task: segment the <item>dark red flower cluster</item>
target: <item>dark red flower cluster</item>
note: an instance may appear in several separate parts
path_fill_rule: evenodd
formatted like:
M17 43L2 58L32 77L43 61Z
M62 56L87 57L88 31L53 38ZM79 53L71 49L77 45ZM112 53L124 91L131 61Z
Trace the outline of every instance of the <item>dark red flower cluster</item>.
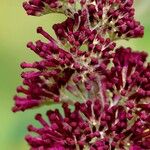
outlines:
M150 147L150 136L149 138L150 130L150 126L148 122L138 114L131 113L128 109L129 107L125 105L117 105L111 106L106 104L102 107L101 100L97 99L93 100L87 100L86 103L75 103L75 109L72 113L67 104L63 104L64 114L64 118L58 110L52 111L51 110L47 112L48 120L49 118L50 123L46 122L40 114L37 114L35 118L39 121L42 126L41 128L37 128L31 125L29 125L28 129L30 132L34 132L39 135L36 137L29 135L26 136L26 140L31 146L33 150L35 149L48 150L46 149L75 150L86 149L95 150L99 150L99 149L103 150L128 149L132 150L149 149ZM150 122L150 114L148 119Z
M79 11L86 11L87 15L83 17L87 20L86 25L87 25L92 29L98 29L96 30L105 36L106 36L114 40L121 39L121 38L126 39L140 37L142 37L144 33L144 27L140 25L140 23L134 19L134 15L133 0L100 0L102 1L95 0L78 0L80 1L72 0L65 1L57 0L51 0L47 1L45 0L29 0L29 2L25 2L23 5L28 14L37 16L53 12L59 12L63 13L72 17L77 11L79 9ZM78 7L77 3L81 4L82 5L78 8ZM79 8L83 8L80 10ZM76 24L78 23L77 21Z
M33 51L39 55L42 59L41 61L32 63L32 64L24 62L21 65L22 68L31 68L35 70L31 71L23 72L21 76L24 80L23 82L25 86L20 86L17 88L17 92L25 93L25 97L15 96L14 98L15 102L15 106L12 111L16 111L23 110L51 102L53 100L56 102L63 102L67 100L66 96L61 94L66 90L72 93L74 95L80 88L80 96L85 97L88 95L84 95L83 91L88 90L89 92L92 88L92 83L96 77L95 71L100 72L105 69L110 60L112 56L112 51L115 47L115 43L111 42L110 39L105 39L100 36L96 34L96 31L86 31L83 33L88 34L88 38L86 43L88 43L88 50L84 51L80 50L76 45L71 46L68 50L63 49L58 46L56 41L47 33L40 27L36 31L41 34L49 40L47 44L41 41L37 41L35 45L30 41L27 46ZM82 87L79 85L84 84Z
M59 0L30 0L28 1L23 3L23 6L26 11L28 15L39 16L44 15L46 14L55 12L60 13L64 13L69 15L69 14L74 12L75 3L77 3L76 0L63 0L65 1Z
M22 4L29 15L40 15L52 12L61 12L68 16L65 21L54 25L53 28L58 39L54 39L45 31L40 26L36 31L49 41L45 42L39 40L34 43L30 42L26 45L42 59L33 63L23 62L20 67L30 70L22 73L23 85L17 88L17 92L22 94L14 96L15 105L12 111L23 111L31 108L38 107L44 104L50 104L61 103L65 114L63 116L58 109L48 111L47 115L50 122L46 122L40 114L35 117L41 124L43 128L37 128L31 125L28 128L28 130L37 134L37 136L27 135L26 139L32 150L88 150L113 150L118 149L123 150L127 149L134 150L141 150L150 149L150 64L146 63L147 53L132 51L132 48L117 47L114 41L120 39L127 39L131 38L142 37L144 28L134 18L133 0L81 0L77 1L73 0L55 0L30 0ZM70 109L70 104L73 108L73 110Z
M144 30L143 26L141 26L139 22L137 22L134 18L134 14L133 1L135 0L104 0L100 1L96 0L89 3L87 3L87 7L89 16L90 23L92 28L96 29L101 32L105 32L102 34L107 35L107 33L109 37L114 40L123 38L124 39L132 38L141 37L143 36Z

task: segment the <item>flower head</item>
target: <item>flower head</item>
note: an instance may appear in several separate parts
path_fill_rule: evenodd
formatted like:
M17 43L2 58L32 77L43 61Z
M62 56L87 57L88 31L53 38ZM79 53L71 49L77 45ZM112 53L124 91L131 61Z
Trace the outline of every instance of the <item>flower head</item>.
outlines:
M139 22L135 20L134 15L133 0L108 0L110 1L105 0L101 1L93 0L81 0L77 1L71 0L65 1L57 0L53 1L53 0L48 1L44 0L29 0L29 2L24 2L23 6L29 15L33 15L37 16L53 12L57 13L61 12L72 18L75 14L81 11L86 12L86 15L84 16L84 20L86 20L86 26L89 26L90 29L95 29L99 31L102 35L106 37L106 36L114 40L121 39L126 39L133 38L142 37L144 33L144 27L140 25L140 23ZM75 21L76 25L79 21L77 23L77 18Z
M25 2L24 1L23 6L26 11L28 15L38 16L43 15L50 13L56 12L59 13L64 13L69 15L70 13L74 13L72 12L74 7L75 7L75 1L73 0L30 0Z
M48 148L53 149L58 147L63 150L64 149L92 149L90 150L103 149L149 149L150 139L149 137L150 133L150 123L149 125L150 117L149 113L150 99L150 68L149 64L145 63L147 54L143 52L134 52L129 48L124 48L122 47L117 49L107 68L100 72L95 69L95 77L91 80L92 84L91 88L84 90L84 93L86 93L88 99L85 99L85 102L74 102L75 111L71 111L67 103L63 103L64 117L58 110L52 111L48 111L47 114L50 122L48 123L44 120L40 114L36 115L36 119L41 123L43 127L39 129L31 125L28 128L29 131L34 132L38 134L37 136L33 136L29 135L25 137L32 149L40 148L44 150ZM78 85L76 81L76 85L72 84L72 89L70 86L70 92L74 92L73 88ZM79 87L79 91L74 93L78 94L78 98L80 99ZM80 82L80 88L82 85Z
M18 86L17 91L19 94L14 97L15 105L12 111L23 111L31 108L38 107L44 104L61 103L64 114L61 114L60 110L48 110L47 115L49 122L45 121L41 114L37 114L35 119L39 121L42 126L41 128L37 128L30 124L28 130L36 134L35 136L29 135L25 137L32 150L86 150L105 150L126 149L133 150L150 149L150 64L146 63L147 53L134 51L130 48L118 47L115 42L115 40L142 37L144 33L144 28L139 22L135 20L134 15L133 0L77 0L29 0L22 5L29 15L38 16L50 13L62 13L66 15L67 19L61 23L52 25L58 39L52 38L42 27L38 27L37 32L47 38L47 43L39 40L34 43L30 42L26 45L42 59L32 63L24 62L20 65L24 69L29 69L21 74L23 81L23 86ZM69 108L71 104L73 109Z
M23 72L22 74L23 82L24 86L19 86L16 92L25 94L25 97L15 96L14 98L15 102L15 106L12 111L26 110L26 109L42 105L43 104L47 104L53 101L56 102L62 102L67 101L70 103L75 103L70 101L64 93L64 90L72 93L75 97L80 93L81 97L85 99L88 95L84 93L84 89L89 91L92 88L91 85L95 77L94 72L96 70L100 72L106 68L109 62L109 60L112 56L112 51L115 47L115 43L111 42L110 39L104 39L94 31L86 30L85 34L91 35L85 40L88 45L88 50L83 51L79 48L86 42L82 42L77 46L74 44L66 50L61 48L58 42L54 40L51 36L40 27L36 31L41 34L48 39L48 43L42 42L43 41L38 41L34 44L30 41L27 46L29 48L37 54L43 59L39 62L29 63L23 62L21 65L22 68L26 68L33 69L32 71ZM78 90L79 93L75 94Z
M135 122L130 118L134 116L128 112L128 107L124 105L113 105L115 106L106 105L103 107L99 99L91 100L87 100L86 103L76 103L74 112L70 110L67 104L63 104L64 114L64 118L58 110L52 111L48 111L47 115L50 122L46 122L40 114L37 114L35 118L39 121L42 126L41 128L37 128L29 124L28 131L37 133L37 137L35 136L27 135L26 138L27 142L31 145L31 149L37 149L39 148L43 150L48 149L54 149L59 148L63 150L67 149L69 150L82 149L84 150L89 149L93 150L100 149L129 149L131 150L135 148L146 149L150 149L150 140L149 136L150 132L149 127L150 127L148 121L143 120L140 115L136 114ZM150 120L150 116L148 115L148 116Z

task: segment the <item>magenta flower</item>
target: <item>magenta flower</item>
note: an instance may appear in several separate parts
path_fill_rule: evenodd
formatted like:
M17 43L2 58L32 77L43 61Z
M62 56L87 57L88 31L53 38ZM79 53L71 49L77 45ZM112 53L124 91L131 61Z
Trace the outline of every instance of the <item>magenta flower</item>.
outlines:
M73 13L73 8L76 6L74 6L76 2L73 0L63 0L65 1L61 0L29 0L28 2L24 2L23 5L23 6L26 11L28 15L38 16L43 15L54 12L60 13L64 13L70 15L68 14Z
M123 38L124 39L134 38L138 37L142 37L144 33L144 27L140 25L140 23L134 19L134 15L133 0L103 0L99 1L95 0L78 0L80 1L72 0L64 0L66 1L58 0L29 0L29 2L24 2L23 6L27 13L27 14L32 15L38 16L54 12L61 13L65 14L65 15L73 17L77 12L79 9L79 12L82 11L87 14L84 16L84 20L86 20L86 26L88 26L92 29L96 29L99 32L104 36L108 36L113 39L115 40ZM75 23L78 24L77 20L75 20ZM81 6L77 7L79 2L79 4ZM68 25L64 27L69 27ZM80 8L81 7L82 9L80 10Z
M77 98L79 93L81 99L86 99L88 93L82 93L86 90L89 91L91 87L93 81L92 81L95 77L95 71L100 72L105 69L108 64L110 60L109 60L112 56L112 51L115 47L115 43L111 42L109 38L105 39L98 35L97 34L96 30L92 31L85 29L86 30L82 33L88 36L85 42L80 41L79 45L75 40L76 45L72 43L73 45L70 44L69 50L66 50L59 47L57 42L47 33L40 27L36 31L41 34L49 40L49 42L45 43L41 41L37 41L35 45L30 41L27 46L33 51L39 55L43 59L39 62L35 62L31 64L24 62L21 65L22 68L32 68L34 71L28 71L22 73L23 82L24 86L20 86L16 89L19 94L20 92L25 94L25 97L15 96L14 98L15 102L15 106L13 109L14 112L21 110L23 111L29 108L39 106L53 102L62 102L66 101L70 103L74 103L74 101L67 98L65 93L69 92ZM84 51L80 50L80 47L86 42L88 45L88 50ZM72 42L76 39L72 38Z
M31 132L35 132L38 136L35 137L30 135L26 136L26 140L30 145L32 149L39 149L43 150L50 149L58 149L63 150L67 149L69 150L74 149L78 150L79 149L85 149L95 150L100 149L104 150L111 149L111 150L118 149L131 149L129 150L136 149L150 149L150 139L149 135L150 133L148 119L150 122L150 115L147 114L148 120L146 121L138 114L131 113L132 110L128 106L124 105L117 105L111 106L106 104L103 107L100 99L91 100L87 100L86 103L81 103L83 104L77 103L75 105L75 109L72 113L67 104L63 104L64 114L64 118L58 110L52 111L48 111L47 115L50 122L46 122L40 114L37 114L35 118L39 121L42 126L41 128L37 128L29 124L28 130Z
M31 150L118 150L143 150L150 149L150 63L146 63L147 53L134 51L131 48L119 47L115 41L121 39L127 40L133 38L142 37L144 33L144 28L139 22L134 19L134 15L133 0L81 0L77 1L73 0L30 0L22 4L28 15L38 16L50 13L63 13L68 17L64 22L53 25L57 39L52 38L42 27L38 27L37 32L46 38L49 41L45 42L39 40L34 43L30 42L26 45L42 59L33 63L23 62L20 66L28 71L22 72L23 84L17 88L17 94L14 98L15 103L13 108L13 112L22 111L44 105L61 104L64 114L59 109L47 111L48 122L44 119L40 113L36 115L35 119L42 125L41 129L29 124L28 130L33 133L26 136L26 140L30 146Z

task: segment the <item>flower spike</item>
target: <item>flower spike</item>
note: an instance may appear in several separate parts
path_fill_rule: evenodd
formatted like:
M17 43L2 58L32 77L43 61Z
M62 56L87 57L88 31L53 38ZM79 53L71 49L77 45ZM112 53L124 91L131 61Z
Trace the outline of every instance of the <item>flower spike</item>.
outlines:
M144 28L139 22L135 20L134 15L133 0L104 0L100 1L94 0L78 0L80 1L72 0L64 0L66 1L58 0L54 0L56 1L50 0L49 1L43 0L29 0L28 2L24 2L23 5L24 9L26 10L27 14L31 15L38 16L50 13L62 13L72 18L74 15L81 11L86 12L85 19L89 22L85 24L91 29L95 29L103 35L103 36L111 38L112 40L125 39L135 38L142 37L144 33Z
M115 43L111 42L110 39L105 39L103 38L95 32L88 30L92 35L87 39L88 46L88 50L83 51L79 48L84 44L83 42L77 47L71 44L69 49L64 49L60 48L59 43L52 38L49 34L40 27L38 27L37 32L41 34L48 39L48 43L43 42L38 40L34 45L31 41L27 45L28 49L29 48L41 57L42 61L31 63L23 62L20 66L24 69L28 68L31 70L22 73L23 82L24 86L19 86L17 90L18 93L23 93L26 97L14 96L15 103L15 107L13 109L14 112L21 110L23 111L30 108L40 106L44 104L50 104L48 103L59 102L61 103L67 101L70 103L75 103L66 96L68 92L76 99L76 97L80 97L83 100L87 98L87 94L86 91L94 93L92 92L92 83L98 81L94 81L95 76L94 73L96 69L99 72L103 72L109 63L112 56L112 52L115 47Z
M32 150L37 149L41 149L43 150L48 149L77 150L77 149L81 150L92 149L90 150L105 149L113 149L111 150L120 149L129 149L131 150L135 148L150 149L150 139L148 135L150 134L149 126L148 122L145 122L138 114L134 123L128 116L131 116L130 112L126 112L128 107L119 105L113 106L112 107L107 105L102 109L102 107L99 99L89 100L85 103L75 103L75 110L71 112L71 111L67 104L63 104L62 108L63 106L65 116L63 117L58 110L52 111L48 111L47 116L50 122L46 122L40 114L37 114L35 118L42 126L41 128L37 128L31 125L28 126L28 130L37 134L37 137L29 135L26 136L26 140L30 145Z
M42 35L46 40L46 42L39 40L34 43L30 41L27 45L28 48L39 56L41 60L31 63L23 61L21 66L24 71L21 75L24 84L17 88L17 94L14 98L14 103L13 112L22 111L43 106L44 105L58 104L62 107L63 112L58 109L52 110L51 105L47 113L48 121L39 113L34 117L42 126L38 128L30 124L27 130L32 133L24 137L32 150L123 150L150 150L150 63L147 63L147 53L143 52L133 51L132 49L118 46L116 40L123 39L127 40L134 38L143 37L144 33L144 28L139 22L135 20L134 15L133 0L28 0L22 4L28 15L39 16L51 13L62 13L68 17L61 23L54 24L53 28L57 38L55 39L41 27L37 27L37 33Z

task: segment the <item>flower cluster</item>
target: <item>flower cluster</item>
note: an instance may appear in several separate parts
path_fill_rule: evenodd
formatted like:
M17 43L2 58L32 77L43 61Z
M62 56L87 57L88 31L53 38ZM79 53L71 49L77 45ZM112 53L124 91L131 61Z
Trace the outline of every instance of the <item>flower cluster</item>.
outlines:
M41 41L37 41L35 45L31 42L26 45L43 59L41 61L32 63L32 64L24 62L21 65L22 68L32 68L35 70L31 71L23 72L21 76L24 80L23 82L26 87L20 86L17 88L17 92L25 93L26 97L15 96L14 98L15 102L15 106L12 111L24 110L32 107L39 106L43 104L47 104L53 100L56 102L63 102L64 100L73 103L67 97L64 93L64 89L70 92L74 95L78 91L83 99L87 98L87 94L82 92L92 90L92 83L96 77L95 71L100 73L104 70L110 61L109 59L113 56L112 50L115 48L115 43L111 42L110 39L105 39L98 35L94 31L90 32L90 31L84 32L89 36L87 40L88 44L88 51L83 51L74 45L68 51L59 47L56 43L57 43L53 38L40 27L37 30L38 33L40 33L49 40L47 44Z
M139 22L134 19L134 15L133 0L103 0L99 1L95 0L78 0L80 1L72 0L64 0L66 1L58 0L48 0L50 1L42 0L29 0L29 2L25 2L23 5L28 14L37 16L53 12L60 12L64 14L68 15L72 18L78 11L79 8L79 13L81 11L85 12L86 10L87 15L84 16L87 21L86 25L88 25L91 29L95 29L99 32L104 36L108 36L113 39L117 40L118 39L127 39L131 38L142 37L144 33L144 30L143 26L141 26ZM80 7L77 5L78 3L81 5Z
M27 134L26 138L27 142L31 145L32 149L39 149L43 150L50 149L70 150L77 149L75 150L84 149L96 150L100 149L105 150L112 149L110 150L121 149L127 149L140 150L141 148L146 149L150 149L150 138L149 136L150 132L149 128L150 126L148 122L139 114L135 116L135 114L127 110L129 106L124 105L120 105L110 106L106 104L103 108L100 99L91 100L87 100L86 103L81 103L83 104L77 102L75 105L75 109L72 113L67 104L63 104L64 113L64 117L60 114L59 110L51 111L51 110L47 112L48 120L49 118L50 123L46 122L40 114L36 115L35 119L39 121L42 126L41 128L37 128L32 125L27 126L30 132L35 132L39 136L37 137L32 136ZM148 120L150 120L150 115L147 114ZM137 120L133 122L134 118Z
M25 9L28 15L39 16L54 12L61 13L63 13L67 15L68 13L68 15L74 13L72 12L76 10L72 9L75 8L75 4L78 3L73 0L29 0L28 2L24 2L23 5L24 9Z
M32 125L28 126L28 130L37 134L37 136L27 135L26 139L32 150L66 150L103 150L128 149L133 150L150 149L150 68L150 64L146 62L147 53L134 51L130 48L118 47L115 41L119 39L126 39L142 37L145 29L134 18L133 0L81 0L77 1L73 0L29 0L28 2L24 2L23 6L29 15L33 15L37 16L54 12L66 14L67 18L64 22L52 25L58 39L54 39L41 27L37 27L37 32L46 38L47 42L39 40L34 43L30 42L26 45L42 59L32 63L24 62L20 65L24 69L29 69L21 74L23 80L23 86L18 86L17 91L19 94L14 97L15 105L12 111L24 111L28 109L56 103L61 104L65 114L63 116L58 109L53 111L50 109L47 113L49 123L44 120L41 114L37 114L35 118L41 123L42 128L37 128ZM73 110L69 108L72 106Z

